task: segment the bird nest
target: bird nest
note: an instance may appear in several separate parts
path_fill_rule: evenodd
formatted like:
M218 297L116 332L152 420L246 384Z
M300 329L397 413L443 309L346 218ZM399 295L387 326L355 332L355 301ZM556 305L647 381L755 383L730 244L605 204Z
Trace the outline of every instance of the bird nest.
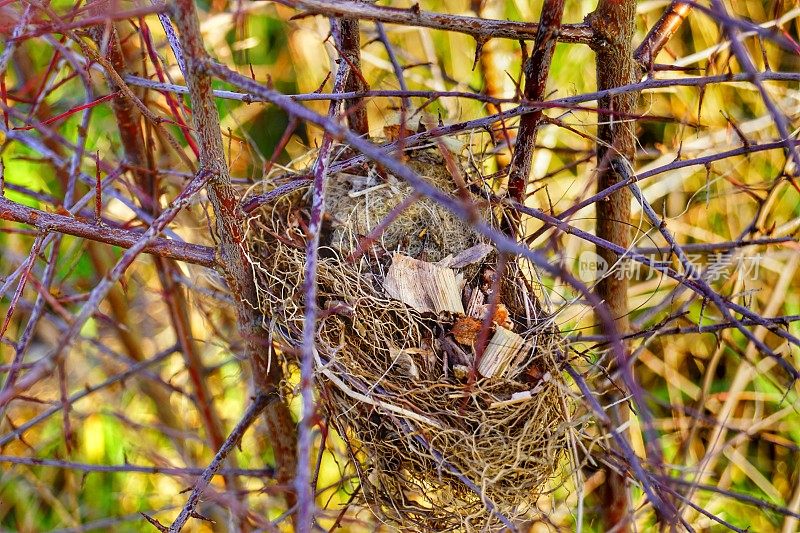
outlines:
M360 478L360 496L379 518L407 530L497 529L532 516L537 499L556 472L567 440L571 407L559 364L564 342L533 290L536 283L523 274L525 264L511 259L502 265L494 248L460 219L425 196L411 203L411 186L370 166L329 177L317 275L319 318L316 331L315 368L321 399L329 419L346 439ZM278 198L253 213L248 226L248 249L254 264L265 328L276 338L292 348L300 347L304 316L303 281L310 193L307 188ZM457 188L440 155L421 151L410 154L407 164L430 183L449 193ZM474 205L488 221L492 216L478 185L472 184ZM376 237L375 230L399 206L408 206Z

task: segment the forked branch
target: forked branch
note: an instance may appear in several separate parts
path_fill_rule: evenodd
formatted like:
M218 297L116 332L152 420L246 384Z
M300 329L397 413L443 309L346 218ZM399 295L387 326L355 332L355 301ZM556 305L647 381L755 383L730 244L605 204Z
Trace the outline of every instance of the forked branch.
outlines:
M224 275L235 300L239 332L245 344L246 355L252 366L257 395L280 387L282 379L281 365L274 358L272 342L268 334L261 326L261 316L256 309L258 297L244 241L244 215L233 187L225 157L218 112L215 105L211 84L212 79L206 68L206 55L194 0L177 0L172 6L172 15L178 28L188 75L187 84L189 89L195 128L199 137L200 167L213 175L208 188L208 197L214 211L217 233L220 240L218 246ZM295 426L286 404L281 400L269 404L265 410L269 437L274 450L277 464L277 479L280 484L290 485L296 468L296 449ZM295 501L293 493L289 490L286 495L287 506L292 507Z

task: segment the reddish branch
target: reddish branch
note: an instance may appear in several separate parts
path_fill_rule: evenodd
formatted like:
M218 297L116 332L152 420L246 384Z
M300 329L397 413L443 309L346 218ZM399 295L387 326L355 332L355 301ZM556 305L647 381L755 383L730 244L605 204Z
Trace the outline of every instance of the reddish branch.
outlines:
M332 24L332 31L341 55L338 69L348 69L349 73L344 90L348 92L366 92L369 88L361 72L361 65L359 20L355 18L342 18L338 24ZM345 101L345 108L348 125L352 130L362 135L369 134L369 127L366 106L366 100L362 98L354 98Z
M132 167L132 171L139 185L146 195L140 200L146 210L152 211L155 197L155 177L149 168L142 130L140 125L141 115L135 104L121 92L121 88L112 76L106 73L106 80L113 91L112 107L127 161ZM96 26L90 29L90 34L102 53L120 76L124 77L127 73L127 68L116 31L112 25L106 32L106 26Z
M281 3L299 9L304 9L312 13L338 17L357 18L407 26L416 26L462 33L470 35L480 42L493 38L506 38L516 40L533 40L536 36L539 27L535 24L521 22L485 19L481 18L430 12L419 9L418 5L411 8L400 8L386 7L354 0L277 0ZM562 26L558 39L562 42L592 44L594 40L593 32L587 24L571 24Z
M163 13L167 7L163 5L150 5L124 10L109 10L101 14L86 17L75 20L65 21L57 17L58 21L34 25L27 33L19 34L19 38L26 39L51 33L64 33L73 30L103 24L111 21L133 19L142 16L157 13ZM0 9L0 15L5 19L0 25L0 34L2 34L5 24L17 20L18 15L11 9ZM106 5L114 5L112 2ZM29 5L34 5L32 1Z
M559 33L564 7L564 0L546 0L542 8L541 20L531 56L524 67L525 73L525 81L524 96L527 101L534 102L540 101L544 98L551 61ZM525 199L538 126L542 116L542 110L538 109L521 117L508 182L508 195L515 200L521 202ZM520 229L518 216L513 215L509 217L507 232L514 237Z
M144 233L87 222L75 217L41 211L11 201L6 198L0 198L0 219L27 224L44 231L58 232L129 249L142 238ZM161 238L154 238L151 243L144 247L143 252L150 254L213 268L216 264L215 251L209 247Z

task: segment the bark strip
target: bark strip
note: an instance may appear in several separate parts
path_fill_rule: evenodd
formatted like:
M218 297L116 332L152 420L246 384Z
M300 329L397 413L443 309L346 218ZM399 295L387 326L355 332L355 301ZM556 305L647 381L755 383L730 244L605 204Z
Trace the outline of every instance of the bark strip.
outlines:
M342 18L339 23L338 40L337 46L339 46L341 55L339 68L349 69L349 74L345 85L344 92L354 92L358 93L370 90L361 72L361 50L359 19L355 18ZM348 127L360 135L367 135L369 131L369 126L366 107L366 99L359 97L345 100L345 111Z
M634 57L644 71L649 71L658 53L678 30L685 19L689 14L693 7L693 3L679 0L674 0L656 23L651 29L645 39L635 51Z

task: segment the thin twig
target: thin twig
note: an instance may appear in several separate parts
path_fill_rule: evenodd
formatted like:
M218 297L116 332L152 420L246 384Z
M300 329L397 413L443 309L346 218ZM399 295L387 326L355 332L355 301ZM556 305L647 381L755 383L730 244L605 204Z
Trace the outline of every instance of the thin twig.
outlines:
M751 83L756 86L766 107L774 122L777 131L784 143L784 149L788 158L794 162L793 175L797 175L800 170L800 154L790 141L794 140L786 116L775 104L764 86L762 75L755 66L750 55L741 42L738 28L730 23L727 10L721 0L711 0L713 8L720 16L720 20L724 30L730 40L731 47L743 71L749 76Z
M299 425L298 438L298 458L295 485L297 493L297 515L295 527L300 531L310 531L313 523L315 503L309 464L312 447L312 424L316 412L313 392L314 374L314 355L316 334L317 304L317 272L320 236L325 209L325 194L333 145L333 137L326 132L313 169L314 180L311 186L311 207L306 240L306 260L304 268L303 290L305 307L302 336L301 359L301 395L303 402L302 419ZM337 71L334 83L334 92L345 89L349 79L356 75L351 65L342 63ZM331 101L328 113L329 119L335 119L340 105L335 101ZM337 20L333 19L333 26L337 26Z
M60 343L53 351L43 358L16 384L0 393L0 407L6 404L22 391L27 390L49 374L59 360L66 356L80 330L95 311L110 290L119 280L138 255L156 240L163 228L175 218L180 210L186 207L190 198L196 194L206 183L210 177L209 173L201 171L173 201L144 233L122 256L108 275L102 279L91 292L85 303L65 334L61 338Z
M104 465L83 463L72 461L31 457L23 457L8 455L0 455L0 463L14 464L32 466L39 466L83 472L110 473L131 473L165 475L186 477L206 474L207 468L151 466L128 463L121 465ZM213 474L223 476L232 475L259 478L270 478L274 473L274 469L269 468L259 469L225 468L220 468Z
M71 216L54 213L49 213L16 203L4 198L0 198L0 219L27 224L35 227L44 232L56 232L88 239L94 241L130 249L144 236L143 232L112 227L104 224L96 224ZM170 240L158 237L153 239L142 251L151 254L212 268L217 265L214 249L205 246Z
M190 517L196 515L196 508L204 492L213 477L221 467L231 450L238 445L246 431L269 404L276 401L280 401L280 397L277 391L259 393L245 412L241 419L234 428L195 484L186 504L178 516L168 529L169 533L179 533Z

